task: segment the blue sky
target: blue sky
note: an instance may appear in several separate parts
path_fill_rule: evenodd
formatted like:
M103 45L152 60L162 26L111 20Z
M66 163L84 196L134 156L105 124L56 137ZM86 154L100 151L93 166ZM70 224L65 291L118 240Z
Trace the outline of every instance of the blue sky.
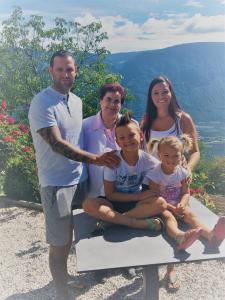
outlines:
M84 25L94 21L101 21L103 26L103 31L107 32L109 39L103 43L111 52L124 52L146 50L163 48L177 44L192 42L211 41L220 41L225 42L225 0L161 0L116 0L110 1L104 0L66 0L62 1L54 0L41 0L37 1L19 0L0 0L0 23L9 16L14 6L20 6L23 10L25 15L36 14L44 16L46 23L50 24L54 18L59 16L68 19L77 21Z

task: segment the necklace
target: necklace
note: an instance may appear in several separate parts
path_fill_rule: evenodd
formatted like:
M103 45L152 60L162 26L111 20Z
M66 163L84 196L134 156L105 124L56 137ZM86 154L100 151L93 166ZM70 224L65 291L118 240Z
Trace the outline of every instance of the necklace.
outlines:
M112 122L107 122L103 120L103 119L102 117L102 121L105 127L109 129L112 128L114 128L116 124L117 120L117 118Z

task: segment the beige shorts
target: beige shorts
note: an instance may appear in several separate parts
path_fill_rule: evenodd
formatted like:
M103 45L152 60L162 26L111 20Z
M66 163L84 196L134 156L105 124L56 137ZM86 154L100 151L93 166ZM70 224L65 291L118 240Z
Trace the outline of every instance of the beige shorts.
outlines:
M72 203L82 203L86 197L88 192L87 181L83 181L77 185L69 186L53 186L41 187L40 191L41 195L41 200L45 216L46 234L46 242L53 246L63 246L67 245L69 241L72 224Z

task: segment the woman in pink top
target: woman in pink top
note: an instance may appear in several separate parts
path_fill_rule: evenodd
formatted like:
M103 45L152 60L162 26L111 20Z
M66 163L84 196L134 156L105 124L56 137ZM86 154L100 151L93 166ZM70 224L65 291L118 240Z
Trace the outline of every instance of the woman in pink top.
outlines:
M83 128L82 128L84 139L84 149L93 153L97 154L112 150L118 150L119 148L116 142L115 135L115 126L119 116L120 116L120 110L124 102L126 94L124 88L118 83L114 83L110 84L106 84L101 87L99 93L99 99L100 111L95 115L87 118L83 120ZM88 165L89 179L89 196L93 197L104 196L103 177L103 167Z
M101 87L99 93L99 99L100 111L95 115L87 118L83 120L83 128L82 128L84 139L84 149L93 153L98 154L106 152L112 150L117 150L121 148L116 144L115 130L115 126L118 119L120 115L120 111L124 103L126 96L125 89L118 83L112 83L110 84L106 84ZM96 166L89 164L88 167L89 189L89 197L96 197L105 195L103 183L103 167ZM104 281L106 275L104 271L99 271L95 273L95 277L97 281ZM126 274L130 277L135 277L135 268L129 268Z

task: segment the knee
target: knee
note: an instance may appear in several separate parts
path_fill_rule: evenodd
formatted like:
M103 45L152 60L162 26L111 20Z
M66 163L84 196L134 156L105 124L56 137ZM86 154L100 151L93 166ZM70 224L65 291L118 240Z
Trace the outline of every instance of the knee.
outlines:
M83 210L87 213L91 213L89 212L93 211L95 204L95 202L93 198L88 198L86 199L85 199L82 205Z
M157 199L157 203L159 208L161 212L165 211L167 208L167 203L164 198L160 197Z
M187 220L195 218L195 216L193 212L189 209L185 209L184 214L184 219L188 219Z
M163 216L166 221L171 221L175 220L175 218L171 212L167 210L164 210L162 214Z

